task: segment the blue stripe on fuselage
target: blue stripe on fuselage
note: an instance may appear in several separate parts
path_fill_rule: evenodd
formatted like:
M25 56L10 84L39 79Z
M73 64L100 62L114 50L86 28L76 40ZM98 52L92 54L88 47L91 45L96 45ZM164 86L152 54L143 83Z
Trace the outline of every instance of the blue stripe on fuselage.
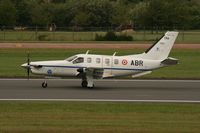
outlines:
M153 69L138 69L124 68L98 68L101 69L105 69L118 70L131 70L144 71L149 71ZM56 66L44 65L40 65L43 67L52 67L57 68L55 67L60 68L86 68L88 67L74 66ZM33 66L35 65L30 65Z

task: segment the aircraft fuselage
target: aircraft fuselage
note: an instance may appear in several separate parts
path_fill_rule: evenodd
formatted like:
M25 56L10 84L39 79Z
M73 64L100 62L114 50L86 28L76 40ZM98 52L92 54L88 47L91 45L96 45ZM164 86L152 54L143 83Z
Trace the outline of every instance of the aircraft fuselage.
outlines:
M65 60L51 61L47 61L31 62L30 64L31 68L31 72L34 74L50 76L72 77L74 77L78 74L77 70L81 68L95 68L104 69L103 75L102 78L132 75L136 73L139 73L145 71L150 71L156 69L157 69L163 66L160 62L162 61L160 60L151 60L132 57L126 56L112 56L98 55L86 54L88 55L83 54L79 54L75 59L69 62L70 61ZM79 58L83 58L83 62L75 62L76 58L77 60Z

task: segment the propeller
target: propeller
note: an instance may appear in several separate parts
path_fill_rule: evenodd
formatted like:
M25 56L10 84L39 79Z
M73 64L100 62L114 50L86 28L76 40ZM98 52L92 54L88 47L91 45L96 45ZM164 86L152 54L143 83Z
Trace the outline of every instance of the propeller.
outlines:
M27 75L29 81L30 75L30 53L28 51L27 56Z

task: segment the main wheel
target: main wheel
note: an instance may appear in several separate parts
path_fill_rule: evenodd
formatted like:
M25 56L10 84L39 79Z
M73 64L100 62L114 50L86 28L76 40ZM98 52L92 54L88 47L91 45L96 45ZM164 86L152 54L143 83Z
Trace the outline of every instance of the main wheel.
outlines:
M83 82L82 80L82 85L81 83L82 87L85 87L83 88L87 87L88 83L85 79Z
M87 88L92 89L94 88L94 84L90 87Z
M42 83L42 87L45 88L47 87L47 82L46 81Z

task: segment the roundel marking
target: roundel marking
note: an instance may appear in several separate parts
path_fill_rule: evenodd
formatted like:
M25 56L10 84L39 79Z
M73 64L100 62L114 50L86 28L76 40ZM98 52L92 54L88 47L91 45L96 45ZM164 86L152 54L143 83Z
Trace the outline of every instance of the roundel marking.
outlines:
M47 72L49 76L50 75L52 74L52 70L49 69Z
M127 65L128 63L129 62L125 59L123 59L122 62L123 65Z

